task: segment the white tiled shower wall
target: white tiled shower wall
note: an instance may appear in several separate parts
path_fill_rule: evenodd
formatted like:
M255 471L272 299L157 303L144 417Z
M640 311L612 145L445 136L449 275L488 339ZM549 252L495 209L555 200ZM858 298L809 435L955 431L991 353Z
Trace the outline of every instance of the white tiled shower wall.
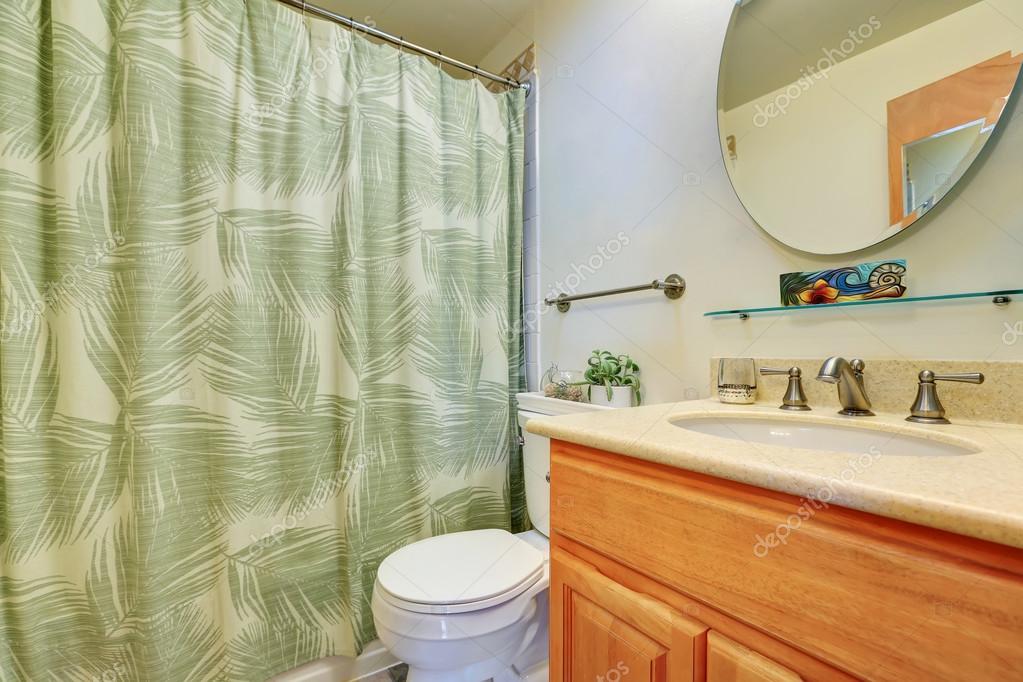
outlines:
M530 80L531 88L527 97L526 116L525 164L524 227L523 244L524 326L525 360L528 390L535 391L539 389L540 363L540 318L543 309L540 279L540 242L539 191L538 184L539 178L538 157L539 153L538 116L540 94L535 74Z

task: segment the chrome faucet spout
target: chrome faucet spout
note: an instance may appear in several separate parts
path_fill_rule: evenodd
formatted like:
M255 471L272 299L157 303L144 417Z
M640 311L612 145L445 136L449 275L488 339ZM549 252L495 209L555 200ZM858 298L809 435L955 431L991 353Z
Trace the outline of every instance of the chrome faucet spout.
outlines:
M849 361L842 357L835 357L827 358L818 372L817 380L838 386L838 395L842 408L839 413L848 416L873 416L872 406L865 389L863 378L863 373L865 365L862 360L856 359Z
M841 380L843 371L851 372L851 365L843 357L831 357L826 360L820 369L817 378L820 381L831 384L838 384Z

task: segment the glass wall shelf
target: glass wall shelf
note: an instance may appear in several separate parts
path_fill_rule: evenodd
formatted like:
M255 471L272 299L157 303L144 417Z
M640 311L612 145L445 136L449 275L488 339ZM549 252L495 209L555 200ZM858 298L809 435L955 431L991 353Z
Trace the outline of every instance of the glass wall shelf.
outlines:
M1002 306L1007 305L1011 302L1014 295L1023 295L1023 289L977 292L915 297L889 298L828 304L799 306L782 306L725 310L704 313L705 317L720 317L736 316L740 319L747 319L754 314L780 313L818 311L846 307L894 304L906 304L984 298L988 298L996 305Z

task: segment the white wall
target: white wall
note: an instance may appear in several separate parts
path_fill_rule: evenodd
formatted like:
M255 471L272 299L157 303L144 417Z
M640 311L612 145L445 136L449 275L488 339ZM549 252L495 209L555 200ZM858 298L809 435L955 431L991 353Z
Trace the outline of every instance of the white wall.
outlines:
M701 316L708 310L776 304L779 273L897 257L909 259L911 295L1023 286L1023 108L1014 107L993 151L984 157L959 192L914 228L879 247L842 257L816 257L793 251L774 242L749 219L732 191L721 161L717 135L716 84L720 51L733 0L540 0L536 28L541 74L540 200L542 284L545 291L566 278L623 231L629 244L578 285L579 291L634 284L677 272L688 278L689 290L680 302L670 302L656 292L575 304L570 314L547 312L541 322L542 364L558 361L563 368L583 366L590 350L599 347L632 354L642 366L647 403L708 395L707 362L712 355L791 357L837 354L874 358L1023 359L1023 339L1014 345L1003 343L1004 325L1023 319L1023 300L1002 310L986 302L842 309L716 321ZM1023 27L1023 9L1016 0L989 0L1010 18Z

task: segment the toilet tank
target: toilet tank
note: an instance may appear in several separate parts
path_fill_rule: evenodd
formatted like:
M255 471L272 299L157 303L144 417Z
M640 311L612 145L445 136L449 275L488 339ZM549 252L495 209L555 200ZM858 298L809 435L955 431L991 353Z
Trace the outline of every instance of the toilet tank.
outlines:
M529 419L546 416L573 414L584 412L611 409L607 407L548 398L540 393L523 393L517 395L519 409L518 420L523 447L524 480L528 515L533 526L545 536L550 535L550 485L548 479L550 468L550 442L548 438L530 433L525 430L525 424Z

